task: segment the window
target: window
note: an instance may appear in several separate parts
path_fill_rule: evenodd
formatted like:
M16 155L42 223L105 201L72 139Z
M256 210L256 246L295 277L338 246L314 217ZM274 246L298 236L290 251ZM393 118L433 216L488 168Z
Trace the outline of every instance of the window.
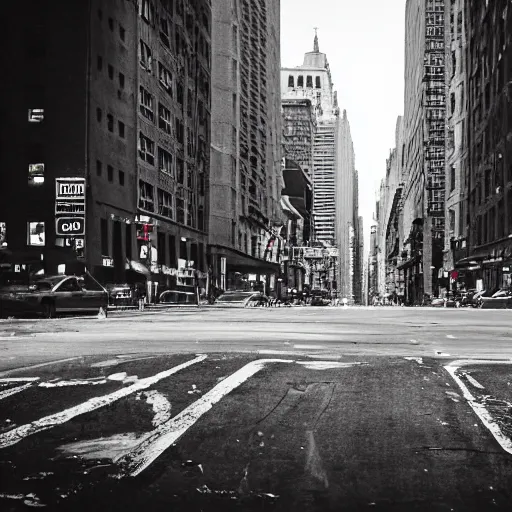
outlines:
M129 260L133 259L132 258L132 224L125 224L125 238L126 258Z
M171 134L172 130L171 125L171 114L170 110L165 107L162 103L159 103L159 128L166 132L166 133Z
M44 117L44 109L29 109L28 112L28 121L34 123L38 123L43 121Z
M119 34L120 38L124 43L126 35L126 31L124 27L120 25L119 26Z
M169 94L172 98L172 75L170 71L166 68L165 68L161 62L159 62L159 81L161 85Z
M101 253L104 257L109 255L108 240L108 223L107 219L101 217L100 222L100 235Z
M189 87L187 97L187 113L188 117L192 117L193 103L193 96L192 91Z
M122 186L124 186L125 182L125 175L124 171L119 170L118 178L119 180L119 184Z
M125 125L123 122L119 121L118 122L118 131L119 135L121 138L125 138Z
M168 48L170 48L169 29L169 25L168 21L166 17L162 16L160 19L160 39L164 45Z
M294 77L293 75L289 75L288 80L288 87L290 88L294 88Z
M158 213L173 220L174 217L173 204L173 196L169 193L158 188Z
M113 80L114 76L114 69L112 65L110 64L108 64L108 73L109 79Z
M32 246L45 246L45 222L28 222L27 227L27 245Z
M316 88L319 89L321 88L321 78L318 76L316 76L315 81L316 82L315 85Z
M139 107L140 111L144 116L152 121L154 120L153 103L153 97L144 87L140 86L140 90L139 99L140 105Z
M313 81L312 76L308 75L306 81L306 87L309 88L313 88Z
M38 163L36 164L29 164L28 181L29 185L34 186L42 185L44 182L44 163Z
M159 167L160 171L170 175L174 177L173 158L172 154L165 150L159 147L158 149L158 153Z
M101 56L97 56L97 68L100 72L102 69L103 61Z
M154 165L154 143L152 140L145 136L140 131L139 136L139 148L138 146L139 157L151 165Z
M184 91L183 86L181 82L177 82L177 100L180 105L183 105L184 97Z
M113 167L111 165L107 165L107 177L109 182L113 182Z
M153 186L150 184L139 179L139 199L138 204L139 208L143 209L147 211L154 211L154 205Z
M178 157L176 161L177 169L177 182L181 185L183 184L184 180L184 163L183 159L179 158Z
M78 283L75 278L71 278L66 280L58 287L56 291L65 292L71 292L80 291L81 289L80 285Z
M109 28L112 32L114 29L114 20L112 18L108 18L108 22Z
M5 222L0 222L0 247L4 247L7 246L7 235L6 231L7 231Z
M297 87L303 87L304 85L304 78L301 74L298 78L297 83Z
M148 0L142 0L139 4L139 15L148 23L152 25L154 24L155 11L154 6L152 2Z
M184 200L179 198L176 199L177 222L183 224L185 223L185 209Z
M96 174L99 178L102 174L102 162L98 160L96 160Z
M176 118L175 125L176 128L175 133L176 138L179 143L183 144L184 142L184 126L183 121L178 118Z
M119 72L119 87L123 89L125 85L125 75L123 73Z
M203 206L199 206L198 209L198 224L197 228L202 231L204 230L204 208Z
M455 188L455 181L456 177L455 170L455 166L451 166L450 173L450 192L454 190Z
M140 40L139 49L139 56L140 64L148 73L152 73L152 53L150 48L144 41Z
M107 117L107 127L110 132L113 132L114 128L114 121L113 116L112 114L108 114Z
M97 107L99 108L96 109L97 121L100 123L102 120L102 112L101 108Z

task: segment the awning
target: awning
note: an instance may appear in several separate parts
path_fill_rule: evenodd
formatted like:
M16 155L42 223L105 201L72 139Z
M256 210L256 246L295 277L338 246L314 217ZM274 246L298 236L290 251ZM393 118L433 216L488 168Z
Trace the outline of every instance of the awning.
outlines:
M280 203L281 207L283 210L288 212L293 215L297 218L302 218L302 216L295 208L291 203L290 200L289 196L283 195L281 198Z
M481 253L476 253L470 256L463 258L459 260L455 263L455 268L459 268L472 266L477 265L482 261L489 258L489 252L479 252Z
M237 271L243 273L275 273L280 271L280 264L260 259L223 246L210 246L211 254L216 254L221 257L225 257L226 261L227 271Z

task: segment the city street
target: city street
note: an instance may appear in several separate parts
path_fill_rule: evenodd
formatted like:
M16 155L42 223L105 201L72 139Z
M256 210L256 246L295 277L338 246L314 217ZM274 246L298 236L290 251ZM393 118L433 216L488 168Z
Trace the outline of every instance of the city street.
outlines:
M512 360L510 311L410 308L325 308L236 309L194 308L110 314L106 320L88 317L47 320L8 320L0 322L0 502L3 510L22 510L37 506L63 510L340 510L509 510L512 505Z

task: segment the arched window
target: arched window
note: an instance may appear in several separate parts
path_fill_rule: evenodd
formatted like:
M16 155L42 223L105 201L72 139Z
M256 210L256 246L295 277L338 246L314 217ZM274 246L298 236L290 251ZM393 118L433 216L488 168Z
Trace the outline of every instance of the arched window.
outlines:
M317 89L320 89L321 87L321 80L320 76L316 76L316 84L315 84Z
M304 85L304 78L301 74L299 77L298 75L297 86L298 87L303 87Z
M290 88L294 88L294 77L293 75L289 75L288 83L288 87Z
M313 81L312 76L308 75L307 77L307 81L306 86L308 88L313 88Z

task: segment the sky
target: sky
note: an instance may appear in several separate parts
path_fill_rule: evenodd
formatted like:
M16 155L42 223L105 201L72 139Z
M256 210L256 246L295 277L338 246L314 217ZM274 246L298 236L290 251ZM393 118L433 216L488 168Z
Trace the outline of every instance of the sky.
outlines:
M386 160L395 144L395 128L398 115L403 115L404 93L404 38L405 0L293 0L281 0L281 63L283 67L293 67L303 64L304 53L313 50L314 27L318 28L319 47L321 52L326 53L341 111L346 108L354 145L356 165L359 176L359 214L364 217L365 255L368 249L370 228L375 210L376 193L378 185L385 174Z

